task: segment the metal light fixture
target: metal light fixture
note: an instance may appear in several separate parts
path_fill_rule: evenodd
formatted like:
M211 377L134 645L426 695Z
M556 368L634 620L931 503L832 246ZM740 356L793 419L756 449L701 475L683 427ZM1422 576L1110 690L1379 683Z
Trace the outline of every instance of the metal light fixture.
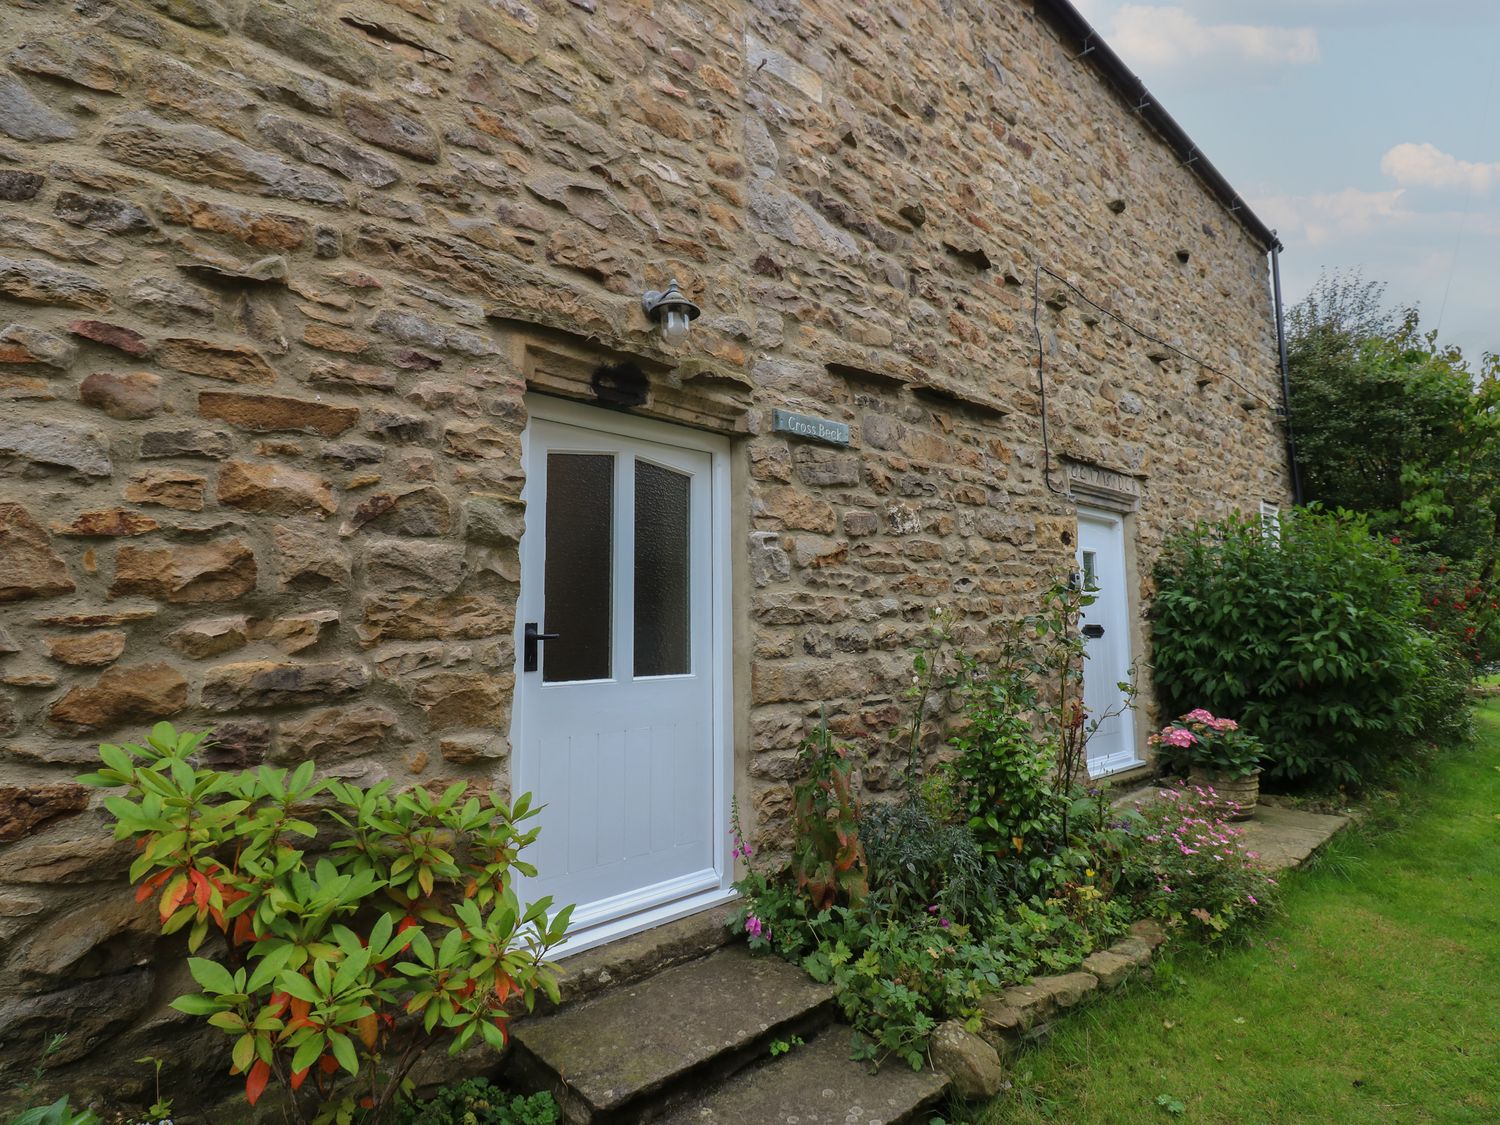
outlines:
M689 330L690 322L701 314L700 308L681 293L677 279L673 278L665 291L648 291L642 295L642 308L648 318L660 324L663 337L669 341L676 342L685 338Z

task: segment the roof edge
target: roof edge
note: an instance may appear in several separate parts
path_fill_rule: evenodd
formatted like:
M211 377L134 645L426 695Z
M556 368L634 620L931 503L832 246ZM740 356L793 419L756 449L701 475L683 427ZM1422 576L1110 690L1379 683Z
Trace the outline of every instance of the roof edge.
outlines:
M1077 58L1090 62L1131 108L1153 126L1167 144L1241 225L1269 252L1285 248L1276 234L1254 213L1224 176L1202 152L1187 133L1157 101L1143 82L1108 45L1102 36L1069 0L1033 0L1035 11L1065 35L1077 41L1083 51Z

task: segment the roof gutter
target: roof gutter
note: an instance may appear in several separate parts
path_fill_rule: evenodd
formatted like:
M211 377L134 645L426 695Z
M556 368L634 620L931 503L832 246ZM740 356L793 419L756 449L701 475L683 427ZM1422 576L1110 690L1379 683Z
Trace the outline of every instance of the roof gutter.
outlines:
M1187 167L1196 175L1231 214L1267 252L1284 248L1275 233L1252 211L1222 174L1200 151L1182 127L1161 107L1140 78L1132 72L1069 0L1034 0L1035 11L1061 33L1079 44L1082 53L1077 57L1091 63L1129 106L1150 124Z

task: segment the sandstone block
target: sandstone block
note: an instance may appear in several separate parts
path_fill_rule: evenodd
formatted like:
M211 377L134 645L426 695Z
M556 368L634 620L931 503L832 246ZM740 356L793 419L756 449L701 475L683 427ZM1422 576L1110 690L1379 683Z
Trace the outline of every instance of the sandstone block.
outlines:
M1140 941L1151 951L1155 950L1167 941L1167 934L1160 923L1152 919L1142 919L1130 925L1130 933L1132 937Z
M402 343L415 344L436 350L445 350L480 358L496 354L497 349L494 343L484 335L436 322L408 311L385 309L379 312L371 322L372 331Z
M38 364L61 372L69 369L77 355L77 345L65 336L28 325L13 322L0 331L0 363L13 364Z
M74 731L112 728L127 722L146 722L166 718L186 706L188 683L176 668L164 662L111 667L94 684L74 688L53 704L49 712L49 722Z
M160 525L158 521L145 514L121 508L112 508L83 512L67 523L55 522L50 526L53 532L60 535L80 537L123 537L144 534L158 529Z
M981 1037L966 1030L959 1020L949 1020L939 1025L933 1032L930 1049L932 1063L935 1068L948 1075L952 1082L952 1091L964 1100L989 1099L998 1094L1004 1085L1005 1071L997 1051Z
M1109 951L1098 951L1085 958L1081 964L1081 969L1097 978L1101 989L1113 989L1122 983L1133 973L1137 966L1132 960Z
M465 576L464 548L458 544L399 539L371 539L366 550L366 573L370 586L385 590L411 590L432 594L452 594L461 584Z
M265 0L252 0L244 18L243 31L250 37L329 76L357 85L366 84L376 68L365 46L350 34L336 34L322 25L303 18L304 9Z
M72 139L78 131L68 119L36 98L24 83L8 73L0 72L0 131L16 140L43 143Z
M292 525L277 525L272 534L277 550L277 572L279 589L330 586L340 589L347 587L351 577L351 565L348 552L326 533L312 528Z
M75 815L88 807L90 791L87 787L69 782L25 785L0 785L0 843L10 843L28 835L39 826L61 817Z
M84 667L104 666L114 662L125 650L126 634L118 631L106 631L76 636L47 637L44 642L51 658L65 664Z
M321 518L337 509L331 484L326 478L279 464L228 461L220 473L217 492L218 502L246 511L281 515L313 514Z
M223 235L254 247L273 250L294 250L304 246L311 236L311 224L297 215L249 209L197 199L170 192L162 192L158 204L158 212L166 222L189 225L196 230Z
M170 59L157 56L142 76L144 99L153 106L184 113L243 140L246 132L242 114L256 105L255 99L244 93L208 80L189 67Z
M134 474L124 490L124 499L134 503L155 505L185 511L203 511L206 477L194 472L173 468L144 469Z
M525 505L517 499L497 494L472 494L462 501L465 538L473 542L496 546L510 546L518 543L524 528Z
M349 180L367 187L378 188L390 185L400 179L400 173L396 165L383 156L352 144L338 135L303 122L276 114L264 114L257 121L257 127L263 136L281 150L302 160L328 169Z
M508 692L514 677L495 677L480 673L440 671L402 685L412 699L426 714L430 728L439 731L494 724L508 702Z
M14 259L0 256L0 294L11 299L40 304L102 310L110 308L111 300L104 286L87 274L59 267L40 259Z
M369 668L357 661L350 660L310 663L295 663L262 660L231 664L209 669L205 675L202 693L202 706L210 711L230 711L243 708L315 703L355 692L367 686L370 680Z
M514 461L519 461L519 439L515 433L489 424L464 421L452 421L445 425L443 431L443 452L449 456L464 460L484 460L509 458Z
M256 348L249 345L217 343L193 338L167 338L159 345L157 357L165 365L188 373L239 384L267 385L276 382L277 373Z
M509 741L505 737L488 732L446 735L439 739L439 750L445 761L458 765L468 766L480 763L508 759L510 752Z
M257 639L266 641L289 655L301 652L318 644L338 623L340 616L336 609L324 609L288 615L255 626L253 634Z
M256 767L269 757L271 749L271 729L269 723L251 719L233 719L216 723L202 749L205 762L217 769L244 769Z
M58 218L73 225L94 229L107 234L128 234L149 232L155 229L155 224L143 209L127 200L116 197L97 197L69 191L59 192L54 204L53 214Z
M64 561L52 548L48 534L23 506L17 503L0 502L0 603L55 596L75 590L75 584Z
M400 727L398 717L388 708L375 704L361 704L355 706L321 710L301 719L280 723L278 739L277 759L289 762L336 760L371 753L410 739Z
M126 890L51 919L32 934L19 966L22 977L31 985L49 986L102 977L128 969L149 956L159 923L150 904L136 902L134 891Z
M144 459L186 457L201 457L218 460L229 456L233 450L233 437L228 433L220 430L198 429L186 429L166 431L149 431L141 435L140 456Z
M69 324L69 333L135 356L144 355L150 348L142 335L125 327L96 320L75 320Z
M387 101L346 96L342 105L344 121L349 130L360 138L385 149L428 163L434 163L439 159L440 150L436 134L416 118L394 111Z
M356 508L340 533L346 536L366 526L393 534L416 537L446 536L455 530L458 515L456 505L434 486L421 486L402 492L381 491L371 495Z
M142 968L53 991L18 999L0 1012L0 1038L9 1043L27 1044L27 1048L10 1057L14 1063L28 1067L42 1062L44 1045L50 1042L58 1027L68 1027L68 1034L59 1047L45 1056L49 1068L73 1063L119 1035L144 1013L152 1000L154 975L150 969Z
M1061 1011L1075 1006L1098 988L1098 980L1088 972L1071 972L1065 974L1037 977L1032 980L1032 987L1050 996L1055 1007Z
M249 641L249 619L242 614L190 621L165 635L163 641L183 655L196 659L207 659L242 647Z
M35 837L25 839L0 850L0 882L29 885L76 884L118 880L124 875L134 857L134 849L129 841L115 841L107 824L84 813L68 825L66 832L47 830Z
M111 598L129 594L139 594L174 603L200 603L233 600L255 589L257 573L254 551L244 541L235 538L206 544L189 544L159 547L121 546L117 554L115 578L109 592Z
M199 396L199 412L205 417L221 420L251 432L298 432L318 434L325 437L335 437L355 424L360 414L358 407L339 407L313 401L274 395L203 392Z
M87 476L110 476L113 470L108 437L102 430L74 423L0 417L0 455L8 454L39 463L69 468Z
M364 619L355 629L365 647L386 641L476 639L507 634L515 624L513 604L485 596L430 598L414 595L388 595L367 600L364 605Z
M12 202L22 202L35 198L47 178L43 174L10 169L0 170L0 199Z
M290 163L280 157L252 148L206 126L171 123L147 111L132 111L109 121L100 143L120 162L182 179L228 190L340 206L346 202L342 188L323 172Z
M125 303L147 317L163 324L193 323L206 324L213 320L218 301L214 296L201 288L173 278L149 277L134 279L127 285Z
M75 34L53 38L33 39L21 44L9 56L10 65L18 70L43 75L101 92L117 92L125 79L127 72L118 53L103 37L89 33Z

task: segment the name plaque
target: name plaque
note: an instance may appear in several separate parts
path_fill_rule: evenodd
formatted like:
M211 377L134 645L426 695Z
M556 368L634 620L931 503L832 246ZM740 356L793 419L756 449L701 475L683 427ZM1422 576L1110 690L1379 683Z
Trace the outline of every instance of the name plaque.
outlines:
M834 445L847 446L850 441L850 430L847 424L800 414L780 409L773 409L773 431L810 439Z

